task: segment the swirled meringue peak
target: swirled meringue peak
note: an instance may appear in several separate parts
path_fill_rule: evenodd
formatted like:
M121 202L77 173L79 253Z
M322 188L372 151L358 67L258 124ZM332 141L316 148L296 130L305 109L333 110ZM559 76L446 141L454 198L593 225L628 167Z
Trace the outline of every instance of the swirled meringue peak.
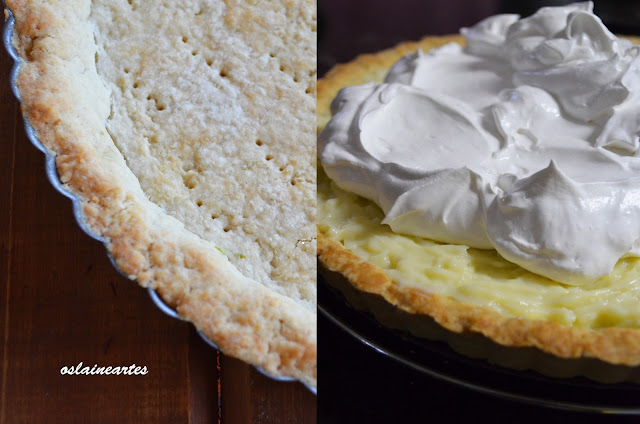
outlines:
M592 12L593 4L589 2L543 9L523 20L516 15L496 15L462 31L467 43L465 48L453 43L428 52L407 55L394 65L381 85L366 84L342 89L332 104L333 117L318 138L321 160L327 175L342 188L375 201L386 215L383 221L395 232L484 249L496 249L504 258L540 275L571 285L591 283L610 272L618 260L625 256L640 256L640 71L639 48L612 34Z

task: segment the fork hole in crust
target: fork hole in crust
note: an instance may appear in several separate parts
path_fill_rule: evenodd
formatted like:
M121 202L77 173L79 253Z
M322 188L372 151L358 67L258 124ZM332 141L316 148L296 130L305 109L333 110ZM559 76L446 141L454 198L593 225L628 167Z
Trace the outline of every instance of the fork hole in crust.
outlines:
M189 189L193 189L196 187L197 183L195 175L193 173L189 173L183 177L183 182L185 186Z

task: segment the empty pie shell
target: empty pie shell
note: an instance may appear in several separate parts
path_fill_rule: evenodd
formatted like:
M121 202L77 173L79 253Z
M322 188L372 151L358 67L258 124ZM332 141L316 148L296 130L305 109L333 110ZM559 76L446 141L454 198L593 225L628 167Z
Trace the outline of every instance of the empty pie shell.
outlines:
M259 367L271 376L297 379L313 389L316 384L315 138L312 132L316 114L316 9L314 1L239 2L205 1L170 2L133 0L48 2L10 0L5 3L16 19L12 39L18 61L15 82L25 120L55 162L57 177L66 191L73 197L82 226L103 240L118 269L152 290L225 352Z

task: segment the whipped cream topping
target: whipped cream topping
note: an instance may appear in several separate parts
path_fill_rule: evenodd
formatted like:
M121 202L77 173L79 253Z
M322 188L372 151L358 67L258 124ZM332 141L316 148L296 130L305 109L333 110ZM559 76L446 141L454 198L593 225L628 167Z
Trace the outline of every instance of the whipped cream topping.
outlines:
M381 85L366 84L343 89L332 104L333 117L319 136L319 149L324 170L340 187L377 202L385 214L384 222L395 232L496 251L506 259L536 273L567 284L584 284L610 273L616 262L625 255L640 256L640 75L639 48L609 32L593 11L591 2L543 9L523 20L516 15L496 15L462 31L468 46L450 44L428 52L408 55L395 64Z

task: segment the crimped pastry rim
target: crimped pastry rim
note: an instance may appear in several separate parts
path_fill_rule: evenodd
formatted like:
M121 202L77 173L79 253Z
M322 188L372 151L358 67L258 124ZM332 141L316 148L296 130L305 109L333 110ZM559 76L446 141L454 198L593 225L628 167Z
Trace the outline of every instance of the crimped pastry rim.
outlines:
M501 345L516 347L535 347L544 352L563 358L575 358L586 357L595 358L612 364L632 366L640 365L640 329L612 327L592 330L565 326L556 322L505 317L487 308L459 301L445 295L431 293L399 284L389 277L383 269L366 261L344 248L341 244L318 232L318 256L320 264L329 270L340 273L359 290L381 296L388 302L409 313L428 315L444 328L457 333L469 332L478 333ZM391 66L404 55L420 49L424 51L452 42L464 44L464 37L456 35L426 37L417 42L406 42L377 53L361 55L349 63L336 66L318 81L318 133L330 118L329 104L342 87L364 83L376 76L384 75ZM627 37L638 43L640 38Z
M56 116L56 105L43 104L35 91L42 89L36 76L26 74L22 69L25 62L38 62L20 55L19 36L29 32L39 32L48 25L38 5L33 6L28 0L8 0L4 2L6 19L3 39L10 55L15 62L11 75L12 90L20 102L28 137L33 144L46 155L47 173L54 187L72 200L78 224L88 235L104 243L109 257L119 272L160 296L151 296L153 302L166 313L174 317L191 321L205 341L227 354L251 363L260 372L279 381L298 380L316 394L316 337L315 316L297 323L294 316L300 306L287 297L280 295L241 275L233 265L221 265L217 255L178 237L173 245L165 248L147 242L141 233L155 231L146 227L144 207L127 198L122 211L128 228L108 227L106 221L115 217L101 214L101 210L118 189L118 181L93 172L87 162L100 165L99 158L90 148L56 136L52 128L60 123L51 118ZM220 329L216 306L211 311L210 290L199 290L198 284L212 281L223 286L236 283L257 289L258 293L250 306L257 307L247 317L241 328ZM181 291L175 284L176 270L160 266L154 262L153 256L175 260L178 254L183 262L181 268L200 272L199 279ZM261 317L277 328L269 335L278 340L264 338L264 327ZM164 238L169 233L165 230L161 233ZM134 236L127 235L125 229Z

